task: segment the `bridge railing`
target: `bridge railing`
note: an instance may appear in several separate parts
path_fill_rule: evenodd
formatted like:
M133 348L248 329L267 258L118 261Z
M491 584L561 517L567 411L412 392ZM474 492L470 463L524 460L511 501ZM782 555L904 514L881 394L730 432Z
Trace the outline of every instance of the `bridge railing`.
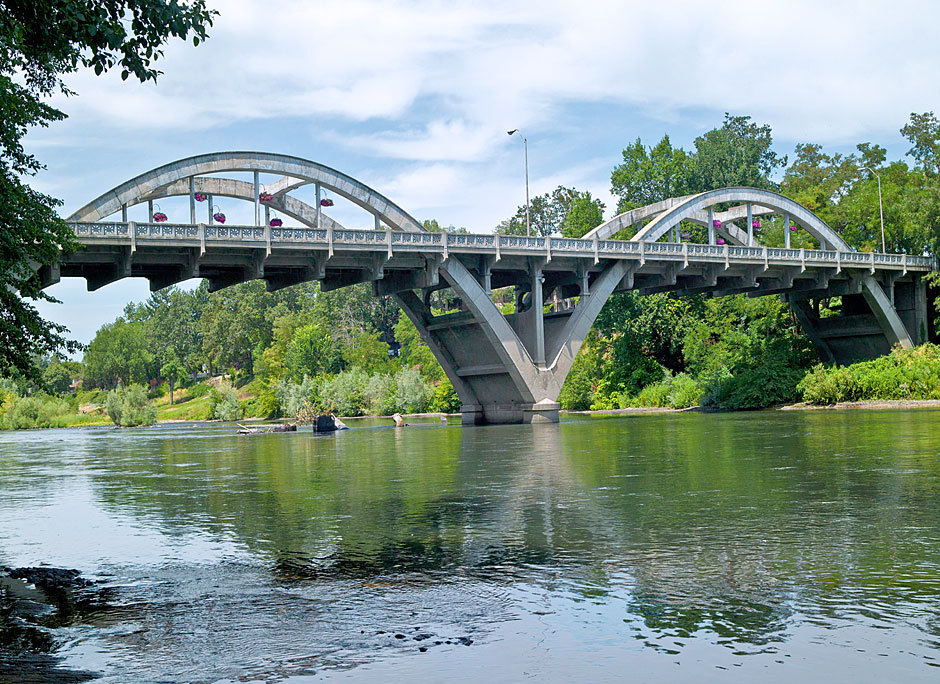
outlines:
M567 256L581 258L623 258L714 261L753 263L759 261L810 266L936 270L936 260L930 257L899 254L802 249L680 243L500 235L361 230L346 229L330 231L324 228L172 224L166 223L74 222L69 224L78 239L92 242L124 240L138 244L181 242L203 242L210 246L255 244L259 247L268 243L289 247L305 245L336 249L370 249L394 251L455 252L538 255L548 257ZM131 225L134 230L133 236L128 232Z

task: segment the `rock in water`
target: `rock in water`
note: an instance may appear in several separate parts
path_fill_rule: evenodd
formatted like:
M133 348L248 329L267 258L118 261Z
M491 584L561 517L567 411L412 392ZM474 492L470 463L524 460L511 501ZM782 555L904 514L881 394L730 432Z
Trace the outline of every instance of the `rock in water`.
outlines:
M40 588L59 589L90 585L90 581L80 577L80 571L73 569L42 567L24 567L22 568L8 569L9 575L15 579L21 579Z
M317 418L314 428L315 432L322 433L327 433L336 431L338 428L333 417L330 415L322 415Z

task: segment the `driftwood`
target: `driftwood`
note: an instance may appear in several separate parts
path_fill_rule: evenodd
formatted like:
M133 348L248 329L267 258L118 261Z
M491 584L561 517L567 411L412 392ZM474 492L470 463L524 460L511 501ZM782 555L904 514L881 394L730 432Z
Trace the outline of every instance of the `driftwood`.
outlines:
M238 424L241 429L237 432L241 435L256 434L275 433L290 432L297 432L297 424L281 424L259 427L250 427L242 424Z

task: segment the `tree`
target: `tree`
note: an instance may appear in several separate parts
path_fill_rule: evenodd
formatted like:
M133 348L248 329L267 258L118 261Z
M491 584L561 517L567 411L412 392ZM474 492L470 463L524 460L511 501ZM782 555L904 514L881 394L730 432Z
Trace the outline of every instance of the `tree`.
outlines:
M578 195L570 204L561 229L562 236L569 238L579 238L603 222L603 213L605 206L602 200L593 198L590 192L586 191Z
M601 222L604 205L599 200L595 200L590 197L590 193L583 193L573 188L558 186L553 192L537 196L530 201L529 209L530 221L530 231L533 236L547 236L564 232L566 220L573 203L587 195L587 202L597 202L601 212ZM523 204L517 210L514 216L501 222L496 228L496 232L501 234L526 235L526 208Z
M122 317L101 327L85 352L85 381L89 387L112 388L118 384L143 383L152 375L154 357L149 348L143 323L136 321L128 322Z
M940 122L931 110L923 114L912 113L908 124L901 128L901 132L914 146L906 153L913 157L920 165L927 174L934 176L940 175Z
M195 45L204 39L216 13L206 9L205 0L162 2L154 0L0 0L0 374L17 369L37 380L39 371L30 363L35 354L46 355L64 347L69 353L79 350L78 343L65 339L66 328L42 318L31 301L53 299L43 292L36 266L56 264L62 251L74 250L76 243L66 223L54 211L62 202L32 189L22 180L41 171L41 163L23 149L22 139L30 127L46 125L65 118L65 114L42 101L57 91L68 93L61 76L88 66L98 74L118 66L124 79L131 75L143 82L156 79L158 73L152 64L162 56L162 46L170 37L185 38L192 34Z
M188 376L187 371L184 365L174 354L167 361L162 364L160 371L163 377L167 380L170 390L170 404L174 405L174 390L177 383L185 382Z
M644 206L670 198L688 194L691 171L691 158L684 149L672 147L668 134L664 136L655 147L647 149L639 138L622 152L623 162L612 170L611 179L611 192L619 198L617 212L621 213L637 207Z
M775 170L786 165L786 157L780 157L771 149L773 141L770 125L759 126L748 116L733 116L726 113L722 126L706 133L695 140L695 153L692 160L690 186L692 193L733 186L746 186L773 190L775 186L770 177Z

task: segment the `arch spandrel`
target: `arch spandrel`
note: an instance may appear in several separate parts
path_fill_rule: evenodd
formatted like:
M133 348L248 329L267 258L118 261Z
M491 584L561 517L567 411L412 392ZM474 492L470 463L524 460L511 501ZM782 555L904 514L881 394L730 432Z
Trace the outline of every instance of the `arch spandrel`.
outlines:
M318 185L350 201L371 213L378 215L382 221L393 228L411 232L423 231L422 225L408 213L375 190L351 177L327 166L297 157L270 153L248 152L223 152L196 156L173 162L144 173L103 194L71 215L68 220L82 222L97 221L117 212L125 205L137 204L144 197L176 182L200 175L234 172L260 172L278 174Z

